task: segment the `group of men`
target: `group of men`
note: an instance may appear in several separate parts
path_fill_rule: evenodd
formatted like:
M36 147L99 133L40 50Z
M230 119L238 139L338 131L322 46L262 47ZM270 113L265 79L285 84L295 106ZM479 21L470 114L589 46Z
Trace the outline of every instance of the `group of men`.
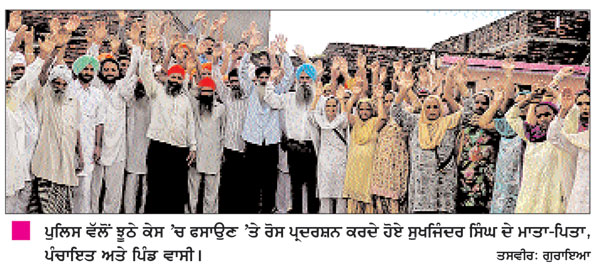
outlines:
M211 26L204 12L199 12L192 23L193 33L185 35L169 33L170 18L166 17L157 23L147 19L144 36L142 22L130 20L126 11L117 11L119 33L109 37L106 22L94 22L87 32L88 51L69 66L65 63L65 52L73 32L80 27L81 19L74 14L63 24L56 18L48 22L50 33L39 44L39 54L34 54L33 27L22 24L21 11L11 11L7 30L6 143L7 147L6 200L7 212L14 213L319 213L332 213L325 198L349 199L348 208L356 205L360 212L410 212L514 213L514 209L494 211L494 204L499 208L515 208L517 195L523 201L516 212L565 212L567 206L579 203L571 212L585 212L585 184L573 178L585 177L585 152L589 150L589 90L574 96L574 90L559 90L559 82L573 73L571 69L561 70L550 86L536 85L535 93L515 92L511 81L513 65L506 62L506 82L495 89L471 93L466 85L464 64L449 67L447 71L412 67L412 63L395 62L391 90L384 87L387 71L374 62L369 66L372 77L369 83L366 61L362 54L357 64L358 71L351 78L346 60L338 57L332 60L330 83L323 85L324 66L321 61L313 63L298 46L295 51L304 63L295 69L286 48L286 37L278 35L257 58L251 54L264 42L253 21L243 34L242 41L234 45L223 40L223 28L228 19L225 12ZM371 166L374 154L384 154L383 133L393 123L391 134L405 133L401 162L390 159L391 167L402 174L382 179L374 175L382 170ZM339 162L326 162L331 153L326 144L329 139L336 140L341 151ZM497 152L523 146L527 142L525 153L507 161ZM534 162L564 160L560 169L536 170ZM354 197L358 191L349 189L358 174L367 180L355 187L366 194L367 199ZM370 166L355 172L346 172L346 165L355 165L351 159ZM360 133L372 117L376 131L365 130L368 137L363 144ZM365 143L374 146L369 154L354 150ZM519 120L519 107L530 109L525 122ZM337 171L333 179L321 172L332 167ZM340 186L335 195L325 194L331 185ZM371 100L362 102L367 97L381 101L380 110ZM507 167L516 173L499 175ZM513 143L508 141L518 135L524 138ZM497 183L501 177L510 178L508 183ZM555 178L551 184L544 180L545 176ZM572 123L576 130L562 130ZM551 101L562 103L559 110Z

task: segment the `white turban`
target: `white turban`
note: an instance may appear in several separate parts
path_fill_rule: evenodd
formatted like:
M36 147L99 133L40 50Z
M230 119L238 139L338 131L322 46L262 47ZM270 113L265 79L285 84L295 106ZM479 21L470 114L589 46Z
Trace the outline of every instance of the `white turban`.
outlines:
M58 65L52 68L48 77L48 81L51 82L56 78L60 78L64 80L69 84L71 83L73 79L71 70L65 65Z

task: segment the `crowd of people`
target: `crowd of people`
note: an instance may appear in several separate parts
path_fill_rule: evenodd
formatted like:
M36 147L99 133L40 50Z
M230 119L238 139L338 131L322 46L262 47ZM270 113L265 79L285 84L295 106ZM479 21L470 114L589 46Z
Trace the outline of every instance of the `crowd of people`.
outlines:
M299 45L294 51L304 63L295 68L287 51L286 37L278 34L265 51L254 53L263 43L263 35L252 22L236 45L224 40L223 29L228 20L226 12L211 24L204 12L197 12L190 33L172 34L165 31L172 20L166 16L159 21L129 21L127 12L118 10L118 35L108 36L107 21L94 22L86 35L88 50L69 66L64 62L67 44L82 20L74 14L63 24L56 18L49 21L50 34L37 42L39 53L34 53L34 28L22 24L21 11L11 11L6 34L6 210L10 213L435 213L589 213L589 146L590 98L589 83L582 89L567 88L560 83L575 72L571 66L561 69L549 84L535 83L528 92L513 83L514 61L504 60L501 79L484 87L466 87L470 71L464 58L454 65L424 64L398 60L388 67L359 54L355 71L350 73L348 60L336 55L325 66L322 60L311 61Z

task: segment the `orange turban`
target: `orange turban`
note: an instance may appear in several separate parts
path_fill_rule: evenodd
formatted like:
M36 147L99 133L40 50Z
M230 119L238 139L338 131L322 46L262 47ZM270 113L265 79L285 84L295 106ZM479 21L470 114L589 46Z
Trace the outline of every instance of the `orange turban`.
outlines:
M215 91L216 85L212 78L208 77L206 77L198 82L198 87L201 88L205 87L210 88Z
M178 65L174 65L168 69L167 75L169 75L169 76L174 73L178 73L185 77L185 72L184 68L180 65L176 64Z
M204 63L201 65L202 69L207 69L208 71L212 71L212 64L211 62L207 62L205 63Z

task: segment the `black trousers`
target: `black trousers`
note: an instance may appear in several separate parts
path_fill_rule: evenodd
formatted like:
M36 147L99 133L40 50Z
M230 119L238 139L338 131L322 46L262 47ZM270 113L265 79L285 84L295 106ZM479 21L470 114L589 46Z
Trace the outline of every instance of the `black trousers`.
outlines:
M150 140L147 156L147 184L148 190L146 201L145 213L185 213L184 208L189 199L188 188L188 167L186 159L189 153L189 149L174 146L154 140Z
M248 169L247 169L245 153L224 148L223 156L225 157L221 169L221 176L219 190L219 213L255 213L259 210L254 206L248 202L252 200L248 190L248 186L251 181L247 176Z
M246 149L247 165L247 176L244 177L245 184L241 184L247 189L248 194L247 198L248 210L253 211L249 213L273 213L275 208L276 187L278 172L277 167L279 160L278 144L264 145L259 145L247 143Z
M318 213L319 209L319 201L316 196L317 180L317 157L312 142L308 141L301 143L291 140L289 142L292 146L288 146L288 162L291 184L292 209L291 209L290 213L302 213L302 186L306 184L307 194L308 213Z

